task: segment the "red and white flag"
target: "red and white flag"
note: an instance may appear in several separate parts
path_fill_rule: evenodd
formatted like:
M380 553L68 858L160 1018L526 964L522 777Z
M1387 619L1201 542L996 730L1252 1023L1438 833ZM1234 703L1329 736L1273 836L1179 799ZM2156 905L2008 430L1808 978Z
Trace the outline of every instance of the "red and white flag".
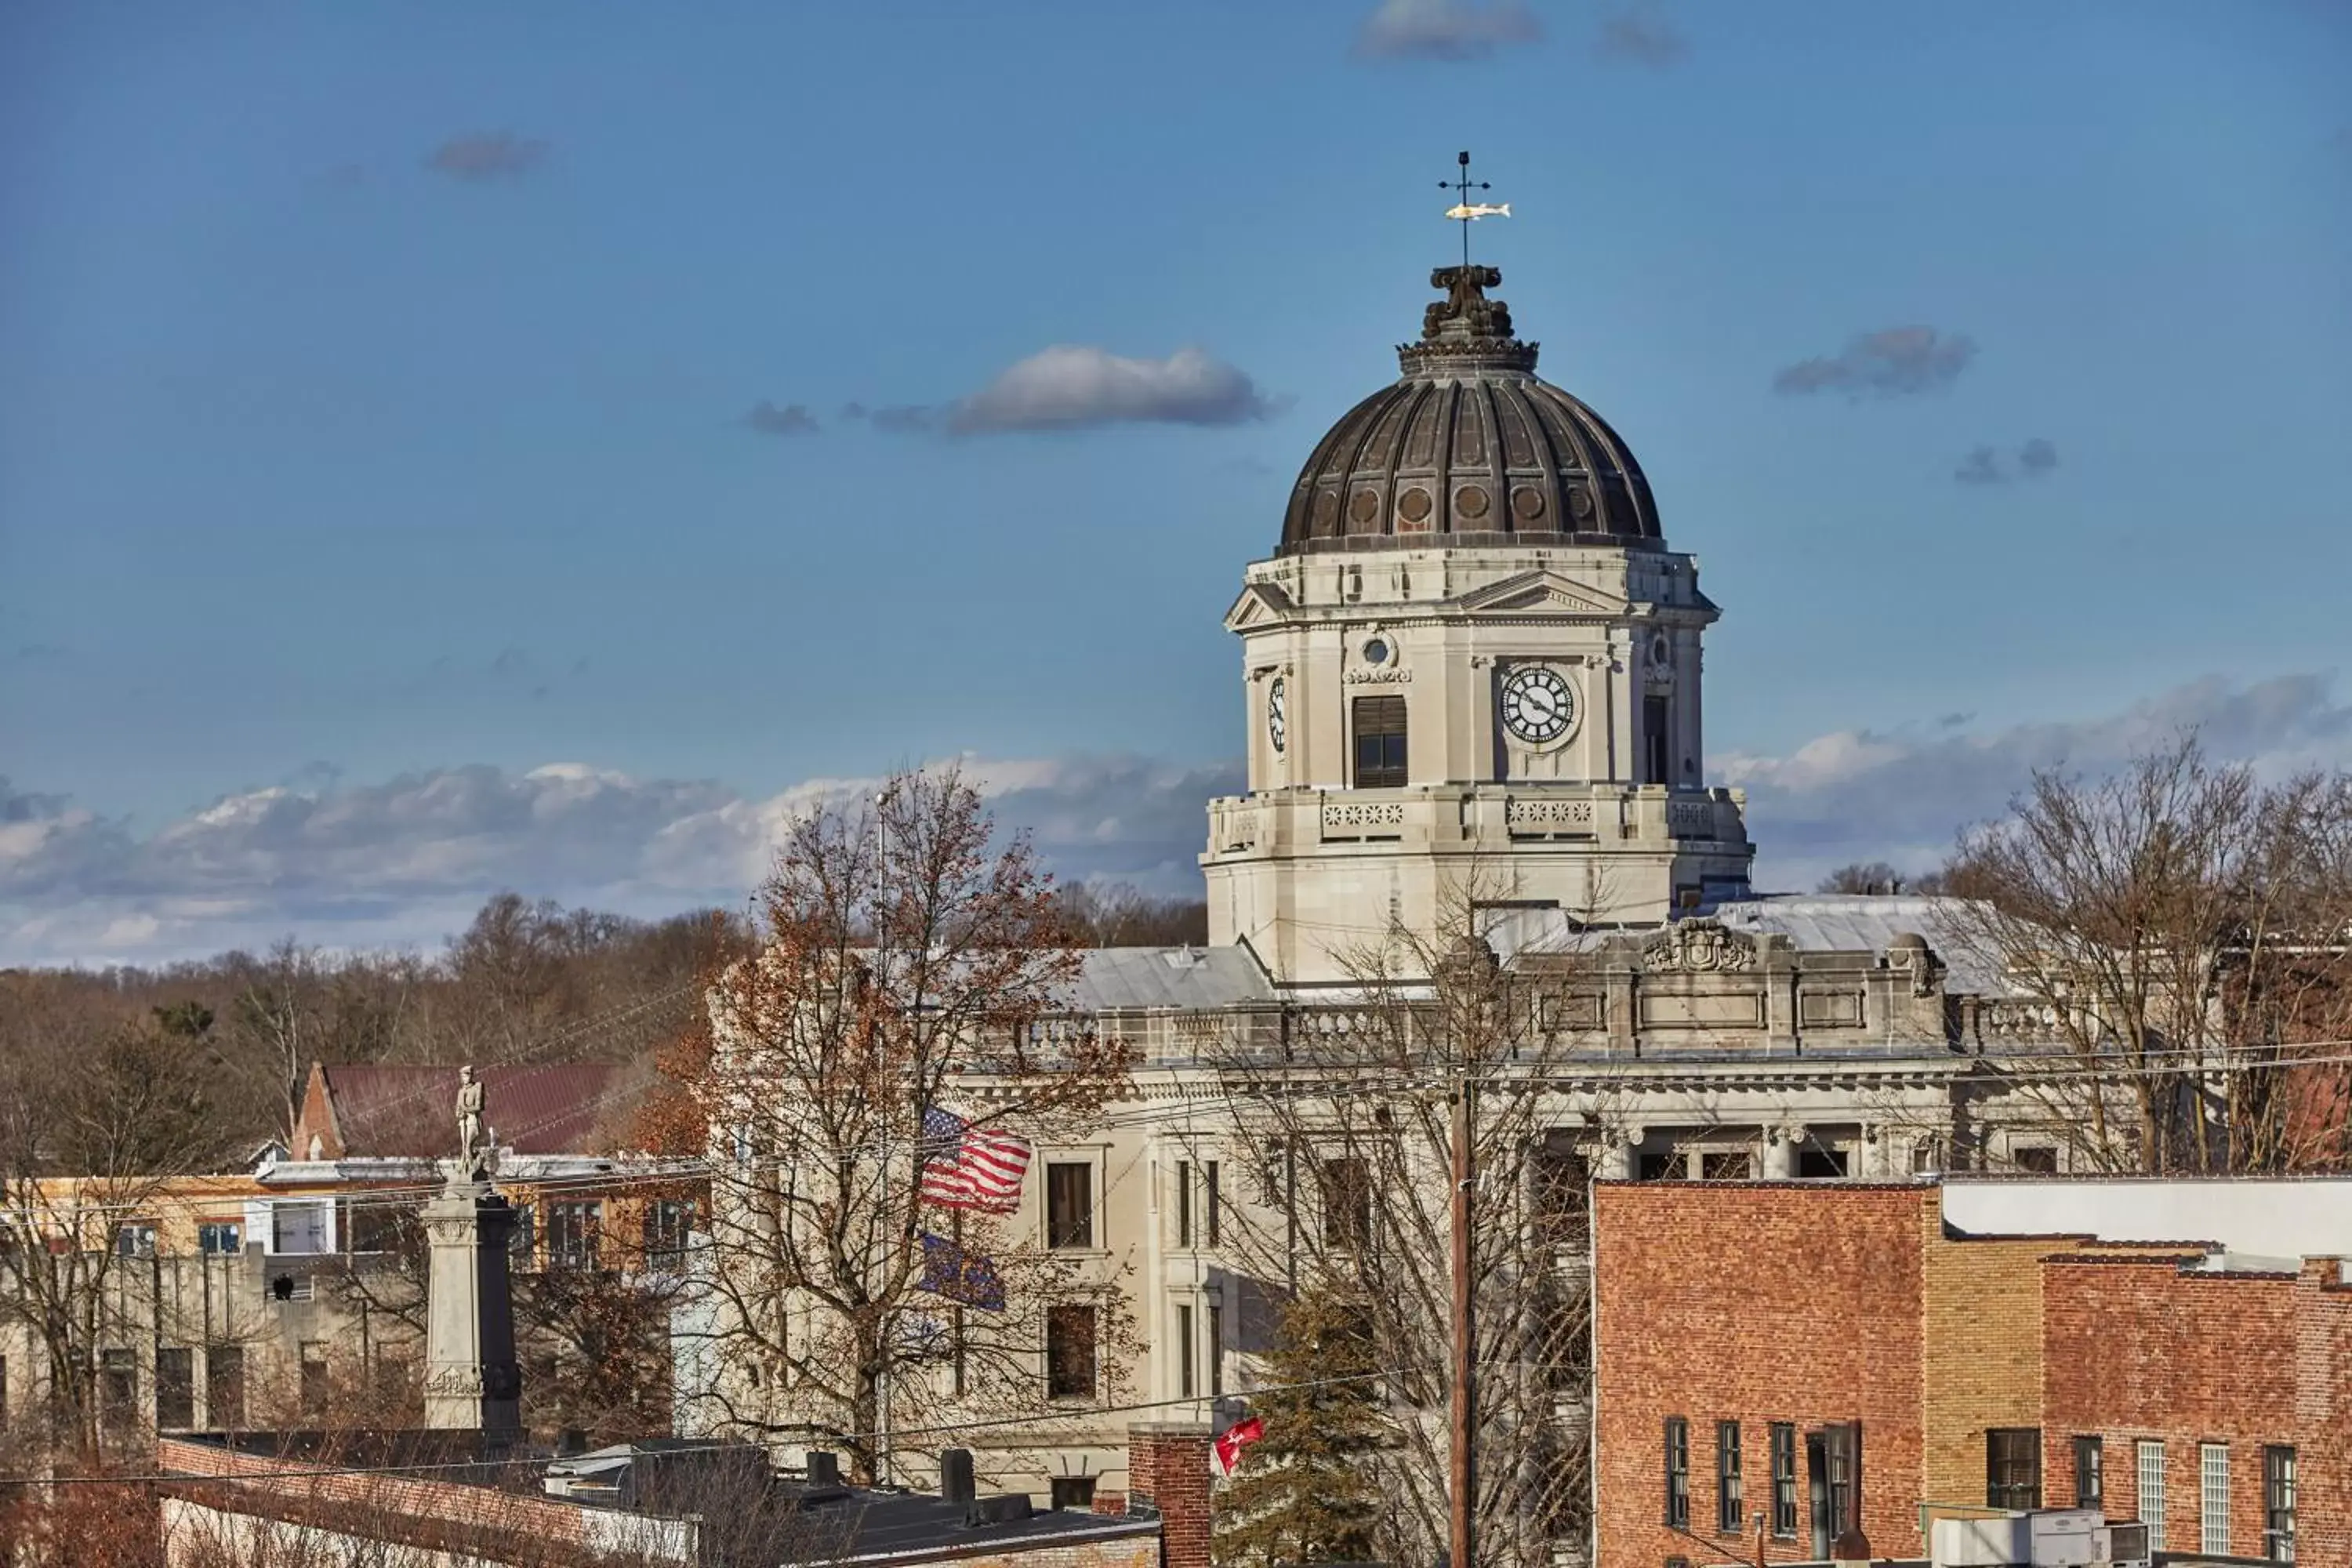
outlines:
M1229 1479L1238 1468L1243 1448L1264 1436L1265 1426L1263 1418L1253 1416L1235 1423L1213 1439L1211 1455L1211 1465L1213 1474Z
M1018 1210L1024 1174L1031 1154L1030 1145L1016 1137L979 1128L936 1106L924 1112L920 1194L924 1200L945 1206L1010 1215Z

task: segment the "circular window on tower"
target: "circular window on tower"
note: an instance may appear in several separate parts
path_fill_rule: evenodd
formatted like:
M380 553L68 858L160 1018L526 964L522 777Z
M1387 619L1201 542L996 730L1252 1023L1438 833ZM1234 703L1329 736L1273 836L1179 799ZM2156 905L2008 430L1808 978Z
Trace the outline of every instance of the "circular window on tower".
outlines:
M1393 648L1386 638L1375 636L1365 642L1361 650L1363 658L1369 665L1384 666L1390 662L1393 655Z

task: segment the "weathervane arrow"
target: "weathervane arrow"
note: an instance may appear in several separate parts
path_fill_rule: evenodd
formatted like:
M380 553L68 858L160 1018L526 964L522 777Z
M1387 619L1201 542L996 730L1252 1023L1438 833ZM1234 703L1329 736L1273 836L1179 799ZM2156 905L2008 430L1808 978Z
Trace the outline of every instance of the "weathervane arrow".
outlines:
M1457 153L1458 175L1454 180L1440 182L1440 188L1454 192L1457 203L1444 214L1447 219L1459 221L1463 226L1463 266L1469 266L1469 225L1477 219L1489 216L1507 217L1511 216L1509 204L1471 203L1468 193L1492 189L1489 182L1473 182L1469 177L1470 154L1466 150Z

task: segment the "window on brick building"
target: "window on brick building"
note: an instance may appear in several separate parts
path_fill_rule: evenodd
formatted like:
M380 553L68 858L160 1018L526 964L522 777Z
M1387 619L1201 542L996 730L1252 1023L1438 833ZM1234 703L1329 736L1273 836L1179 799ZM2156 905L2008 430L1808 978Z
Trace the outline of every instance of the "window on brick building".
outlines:
M2293 1447L2273 1445L2263 1449L2264 1495L2264 1558L2270 1562L2289 1563L2295 1562L2296 1450Z
M2230 1450L2226 1444L2210 1443L2200 1446L2200 1552L2224 1556L2231 1552L2230 1509Z
M1995 1428L1987 1432L1987 1499L1989 1507L2022 1511L2040 1509L2042 1494L2041 1432L2035 1428Z
M1689 1471L1688 1421L1680 1415L1666 1418L1664 1435L1664 1521L1669 1527L1684 1529L1689 1524Z
M1794 1538L1798 1531L1798 1498L1796 1428L1793 1423L1771 1423L1769 1429L1769 1456L1772 1492L1771 1532L1777 1537Z
M1080 1511L1091 1511L1097 1478L1089 1476L1061 1476L1050 1478L1052 1508L1057 1510L1069 1510Z
M2073 1439L2075 1505L2079 1508L2098 1508L2104 1505L2104 1460L2102 1437L2084 1434Z
M1737 1535L1742 1531L1744 1522L1741 1440L1740 1426L1737 1421L1719 1421L1717 1426L1717 1529L1722 1533Z
M2135 1464L2137 1490L2137 1518L2147 1525L2150 1551L2166 1550L2165 1514L2165 1444L2159 1440L2142 1440L2136 1443Z
M1064 1304L1048 1307L1046 1317L1047 1394L1053 1399L1091 1399L1096 1392L1096 1308L1083 1304Z

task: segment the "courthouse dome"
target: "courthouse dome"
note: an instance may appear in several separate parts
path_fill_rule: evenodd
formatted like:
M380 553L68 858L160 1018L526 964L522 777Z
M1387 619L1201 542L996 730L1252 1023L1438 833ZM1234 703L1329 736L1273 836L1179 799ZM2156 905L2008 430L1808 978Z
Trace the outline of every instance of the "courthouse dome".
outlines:
M1501 282L1497 268L1474 266L1435 269L1432 283L1449 296L1427 307L1422 339L1399 347L1402 376L1343 416L1317 447L1297 481L1285 519L1281 554L1431 545L1573 544L1662 545L1663 537L1648 482L1618 435L1584 403L1534 375L1538 345L1514 338L1507 305L1484 293Z

